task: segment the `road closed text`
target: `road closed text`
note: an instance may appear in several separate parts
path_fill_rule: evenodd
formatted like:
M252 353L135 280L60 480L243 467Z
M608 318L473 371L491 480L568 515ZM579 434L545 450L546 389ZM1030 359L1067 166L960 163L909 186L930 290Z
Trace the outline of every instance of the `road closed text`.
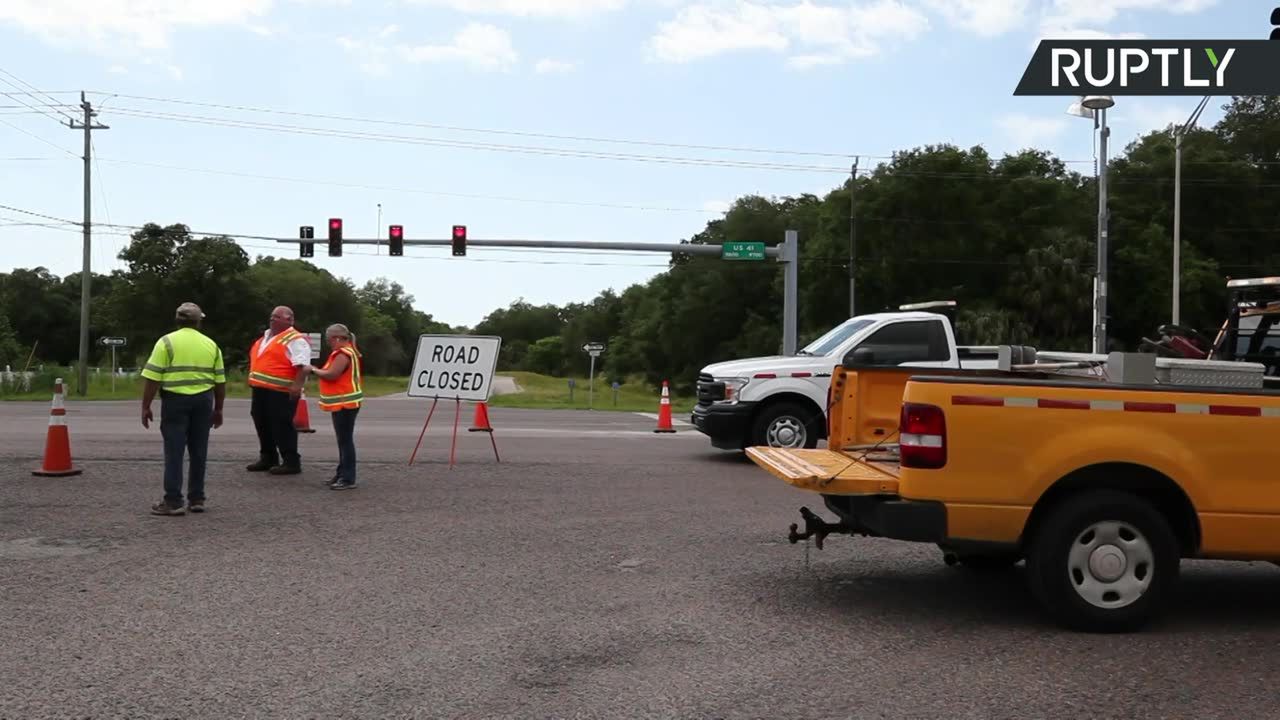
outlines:
M477 392L485 390L486 374L479 364L483 354L480 348L474 345L446 343L442 342L433 344L430 350L429 359L430 367L417 373L415 383L419 389L447 395L452 392Z

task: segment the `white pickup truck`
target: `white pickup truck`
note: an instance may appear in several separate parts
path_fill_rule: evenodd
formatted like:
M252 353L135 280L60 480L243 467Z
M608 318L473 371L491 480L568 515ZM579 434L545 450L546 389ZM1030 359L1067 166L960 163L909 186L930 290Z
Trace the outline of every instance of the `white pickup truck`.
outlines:
M691 414L692 425L711 438L713 447L737 451L749 446L812 448L826 435L826 405L832 370L839 365L903 366L929 368L996 368L997 347L958 347L949 316L920 309L955 306L954 300L900 306L901 311L854 316L791 356L766 356L713 364L702 369L696 385L698 402Z

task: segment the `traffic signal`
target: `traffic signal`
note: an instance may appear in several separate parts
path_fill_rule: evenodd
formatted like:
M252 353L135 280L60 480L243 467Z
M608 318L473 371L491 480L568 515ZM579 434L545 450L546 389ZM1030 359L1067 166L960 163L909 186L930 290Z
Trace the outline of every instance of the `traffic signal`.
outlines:
M452 252L453 256L466 256L466 251L467 230L465 225L454 225L452 231Z
M1280 39L1280 27L1275 27L1280 25L1280 7L1273 9L1270 19L1271 24L1273 28L1270 35L1270 40L1275 40Z
M302 242L300 245L300 257L307 258L314 256L314 242ZM314 226L300 226L300 231L299 238L305 240L310 240L314 238Z
M329 248L328 253L330 257L342 257L343 221L339 218L329 218Z
M403 228L401 225L391 225L389 229L390 247L390 256L402 256L404 247Z

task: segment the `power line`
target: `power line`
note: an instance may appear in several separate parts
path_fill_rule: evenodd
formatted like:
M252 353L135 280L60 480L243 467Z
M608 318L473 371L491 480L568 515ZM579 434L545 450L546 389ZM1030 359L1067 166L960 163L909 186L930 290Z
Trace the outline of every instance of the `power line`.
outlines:
M526 203L650 211L720 214L716 211L677 207L662 207L583 201L544 199L466 193L352 183L234 171L209 169L111 158L100 158L102 162L179 171L267 180L271 181L389 192L396 192L471 199L493 200Z
M112 97L182 105L316 119L321 119L370 124L498 135L637 146L663 147L668 148L814 157L839 158L853 157L853 153L843 153L697 144L546 133L540 132L480 128L420 122L292 111L230 104L225 104L115 93L110 93ZM866 156L881 159L892 159L887 156Z
M0 118L0 123L18 131L38 141L69 155L74 158L77 157L74 152L70 151L43 137L34 133L28 131L14 124Z
M53 107L58 107L58 101L50 95L44 92L10 72L0 67L0 73L11 78L32 91L36 95L37 99L41 96L54 104ZM61 110L57 111L69 121L74 121L74 117ZM5 81L12 86L13 82Z
M270 131L288 134L363 140L460 149L471 149L561 157L593 159L606 159L681 165L806 172L846 172L842 169L832 167L720 159L607 152L536 146L510 145L342 130L208 117L175 113L167 113L116 107L112 112L145 119L164 120L242 129Z
M0 209L6 210L53 221L60 223L74 225L81 225L81 223L36 212L1 204Z

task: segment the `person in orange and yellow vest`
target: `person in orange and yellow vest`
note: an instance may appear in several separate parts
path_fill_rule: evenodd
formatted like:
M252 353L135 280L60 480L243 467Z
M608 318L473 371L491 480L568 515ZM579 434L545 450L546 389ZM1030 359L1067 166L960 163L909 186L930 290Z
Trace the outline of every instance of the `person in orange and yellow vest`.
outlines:
M251 472L267 471L275 476L301 473L301 462L294 419L297 403L311 365L311 349L306 337L294 329L294 313L289 307L280 306L273 309L266 332L254 342L249 352L249 371L248 382L252 389L251 413L260 443L259 460L245 468Z
M354 439L355 422L363 400L362 369L361 354L356 346L354 334L343 324L333 324L326 329L326 338L331 350L324 366L310 370L318 379L319 391L319 407L331 415L339 452L339 462L334 477L327 483L332 490L354 489L356 485L356 451Z

